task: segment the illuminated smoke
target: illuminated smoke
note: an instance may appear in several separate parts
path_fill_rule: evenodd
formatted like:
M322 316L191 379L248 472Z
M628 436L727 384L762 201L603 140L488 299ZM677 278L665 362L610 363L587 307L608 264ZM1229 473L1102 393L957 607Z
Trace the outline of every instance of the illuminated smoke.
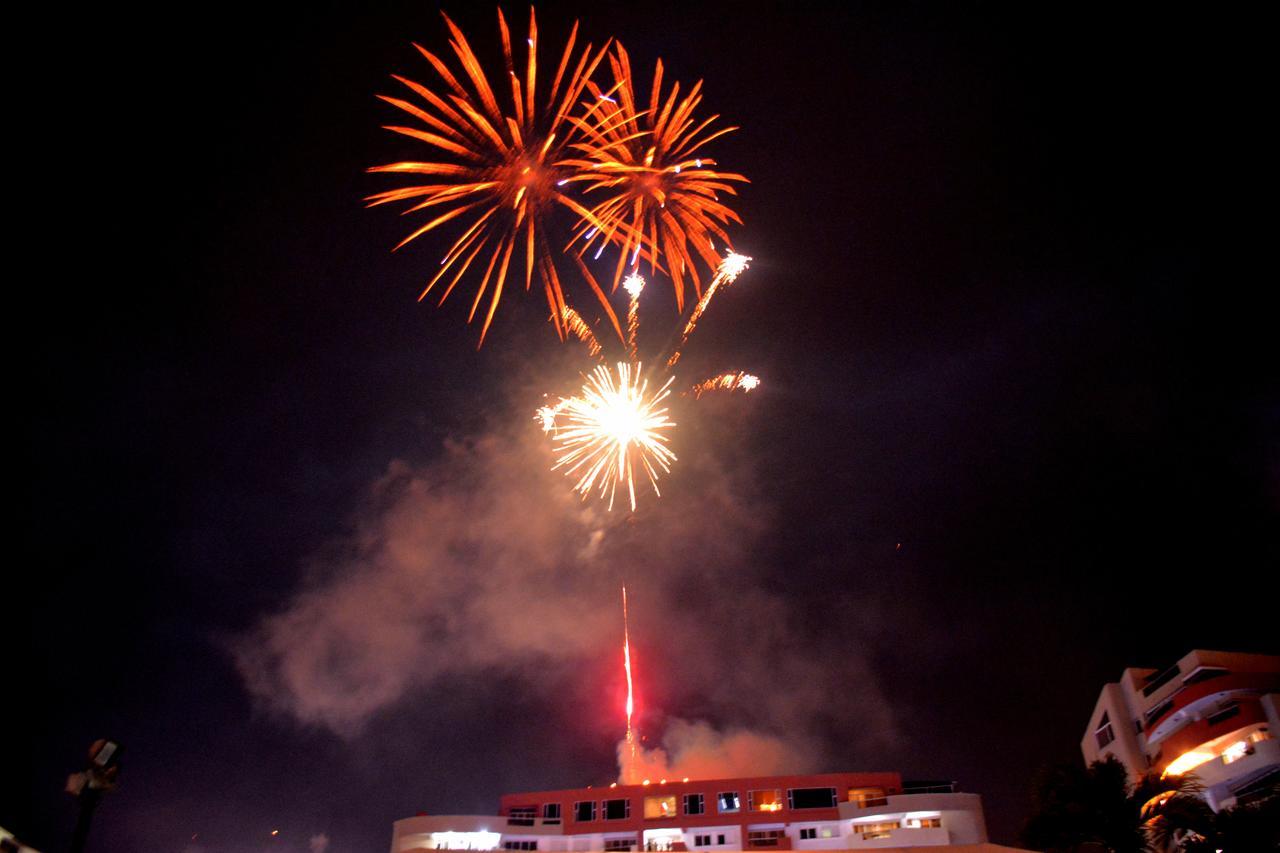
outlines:
M809 772L817 768L813 744L802 738L785 738L775 735L736 728L723 732L716 731L708 722L673 719L668 725L660 747L640 749L637 756L625 740L618 742L619 781L625 783L646 779L707 779Z
M370 721L417 720L442 684L485 684L496 678L515 679L530 699L558 709L567 689L598 696L609 689L604 673L620 688L618 588L625 572L630 610L629 645L633 660L648 661L635 671L636 728L648 730L637 751L640 760L657 767L646 746L664 749L668 775L702 775L704 767L735 768L742 754L757 754L756 767L804 768L822 731L840 730L840 748L872 754L897 740L897 729L860 642L863 619L832 623L846 639L839 655L819 655L804 634L816 625L768 581L771 513L746 466L724 467L715 440L683 457L678 489L626 520L595 502L582 503L551 468L552 451L536 426L511 412L529 410L525 399L493 415L500 427L469 442L449 441L431 464L391 463L355 511L348 535L317 545L294 594L231 643L236 665L260 710L356 740L371 737ZM620 702L604 704L590 724L599 733L620 732L625 722ZM566 740L581 740L581 720L563 731ZM760 690L786 672L787 690ZM588 781L556 777L546 779L548 788ZM688 724L663 718L665 713L704 720ZM734 663L726 666L725 649L734 649ZM645 697L663 696L661 708Z

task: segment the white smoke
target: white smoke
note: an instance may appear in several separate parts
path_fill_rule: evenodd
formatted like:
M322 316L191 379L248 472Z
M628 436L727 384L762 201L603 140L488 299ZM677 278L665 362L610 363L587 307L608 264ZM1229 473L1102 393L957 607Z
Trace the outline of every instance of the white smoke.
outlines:
M347 539L320 550L293 600L233 643L234 657L248 689L265 708L354 737L370 719L445 676L503 672L538 688L548 668L620 658L619 585L625 579L632 594L632 651L640 650L637 685L660 682L675 701L696 704L698 717L734 723L721 732L705 721L670 720L657 750L642 753L650 775L680 777L808 770L816 764L815 726L835 720L857 721L855 736L868 743L892 742L897 730L868 665L851 645L835 656L815 653L805 622L782 595L763 586L756 554L768 531L767 507L754 497L748 470L724 471L713 452L684 452L659 501L650 498L638 517L606 512L598 500L581 501L559 473L552 472L548 444L530 419L515 411L505 427L471 442L449 442L438 462L418 467L395 461L371 489ZM860 686L855 699L845 689L850 682Z

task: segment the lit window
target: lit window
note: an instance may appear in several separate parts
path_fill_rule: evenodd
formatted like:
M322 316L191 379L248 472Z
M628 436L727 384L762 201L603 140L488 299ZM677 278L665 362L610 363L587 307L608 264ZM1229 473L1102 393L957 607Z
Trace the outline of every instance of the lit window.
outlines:
M783 809L781 789L765 789L749 791L749 811L755 811L774 812Z
M900 823L896 821L891 822L885 822L862 824L854 824L853 830L861 834L863 839L867 840L891 837L891 832L900 828Z
M644 818L649 819L655 819L672 818L676 816L676 795L668 796L653 796L644 798Z
M720 792L718 795L718 811L721 813L727 813L738 812L740 809L740 801L739 792Z
M1222 756L1224 764L1230 764L1243 758L1247 755L1253 752L1249 742L1245 740L1234 742L1223 751Z
M887 805L885 790L881 788L849 788L847 794L847 801L854 804L860 808Z
M687 815L699 815L703 814L705 809L704 802L704 795L700 793L684 795L684 813Z

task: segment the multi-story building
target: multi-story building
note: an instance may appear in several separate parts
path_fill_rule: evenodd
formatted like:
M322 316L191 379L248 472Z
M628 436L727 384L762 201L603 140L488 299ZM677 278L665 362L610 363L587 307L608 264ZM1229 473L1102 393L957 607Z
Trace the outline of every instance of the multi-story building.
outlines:
M704 780L652 780L640 785L621 785L503 795L495 816L417 816L395 822L391 853L438 849L579 851L707 851L711 853L759 849L863 849L985 844L988 839L979 795L956 792L954 783L903 783L898 773L837 773L831 774Z
M1166 669L1126 668L1118 682L1104 685L1081 743L1086 764L1114 755L1135 778L1149 772L1164 774L1194 773L1204 787L1204 797L1215 811L1261 796L1280 776L1280 708L1280 656L1194 650Z

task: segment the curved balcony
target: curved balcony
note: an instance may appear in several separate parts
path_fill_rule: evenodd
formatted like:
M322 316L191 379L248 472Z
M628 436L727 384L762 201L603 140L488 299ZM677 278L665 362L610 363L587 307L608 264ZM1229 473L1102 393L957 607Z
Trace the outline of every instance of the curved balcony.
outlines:
M1238 712L1217 722L1204 719L1190 723L1170 736L1160 745L1160 759L1153 768L1161 773L1169 763L1185 753L1195 749L1203 744L1217 739L1243 728L1268 721L1260 702L1245 699L1240 702Z
M1148 743L1153 745L1174 732L1182 720L1178 714L1193 705L1207 699L1220 700L1234 696L1254 696L1280 690L1280 674L1260 672L1233 674L1182 687L1170 696L1171 705L1162 715L1149 721L1145 727Z

